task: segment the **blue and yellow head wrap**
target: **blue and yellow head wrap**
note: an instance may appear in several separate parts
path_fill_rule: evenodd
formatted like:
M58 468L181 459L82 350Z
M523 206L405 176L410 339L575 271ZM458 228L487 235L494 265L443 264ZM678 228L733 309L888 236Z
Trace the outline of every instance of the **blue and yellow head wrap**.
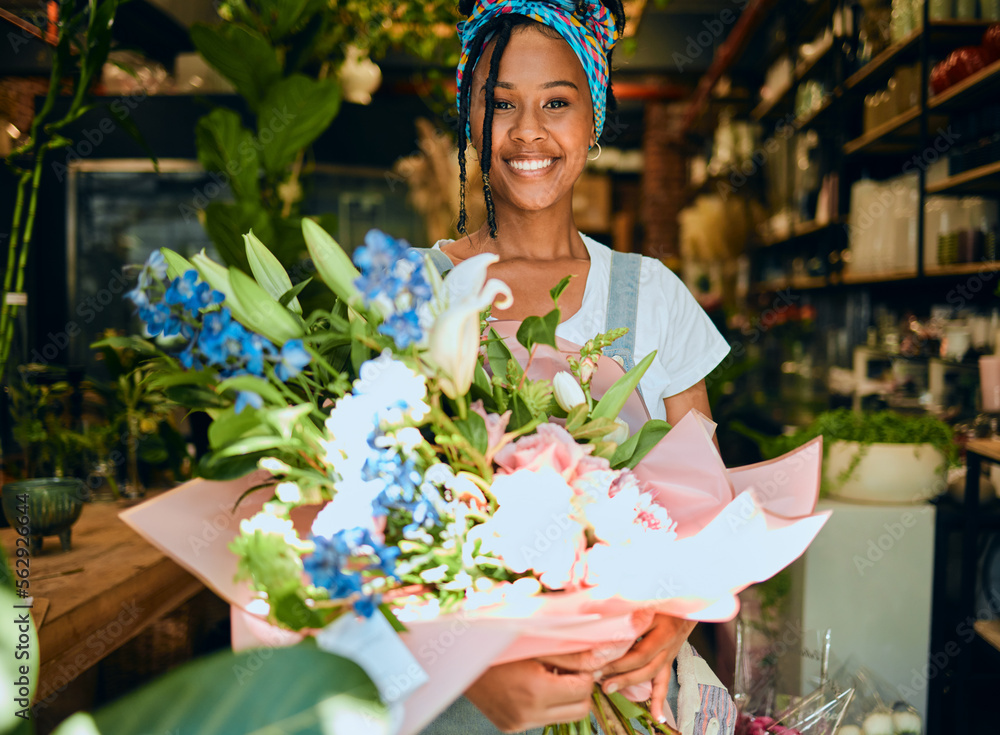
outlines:
M461 94L463 76L477 35L486 23L505 14L519 14L535 20L557 31L569 44L581 62L587 77L592 99L596 137L599 138L604 127L609 79L608 53L619 37L614 17L599 1L587 0L581 4L583 8L583 17L576 15L577 3L572 0L477 0L470 18L457 25L462 46L462 53L457 69L457 80L459 92L458 107L462 105ZM472 133L467 129L466 133L469 137Z

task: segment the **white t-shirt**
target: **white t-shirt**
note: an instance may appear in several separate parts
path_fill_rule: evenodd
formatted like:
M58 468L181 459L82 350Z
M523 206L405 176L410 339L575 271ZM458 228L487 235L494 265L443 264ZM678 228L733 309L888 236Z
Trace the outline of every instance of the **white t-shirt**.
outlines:
M664 399L682 392L699 382L715 368L729 352L730 347L682 281L658 260L643 256L640 271L639 294L635 332L634 360L636 364L655 349L658 354L639 383L651 417L666 420ZM589 253L591 263L580 309L556 328L557 336L581 345L596 335L606 331L606 324L612 254L609 248L580 233ZM442 240L433 245L436 250L453 241Z

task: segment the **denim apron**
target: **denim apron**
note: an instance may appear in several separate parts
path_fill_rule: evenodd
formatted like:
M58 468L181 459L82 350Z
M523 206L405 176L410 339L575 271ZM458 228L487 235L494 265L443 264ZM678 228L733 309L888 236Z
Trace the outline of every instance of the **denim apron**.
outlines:
M682 735L733 735L736 721L736 710L732 698L705 662L689 644L685 643L671 673L667 701ZM626 326L629 332L604 349L604 354L612 358L627 371L634 367L635 328L637 313L642 256L638 254L613 252L612 259L605 331ZM454 702L419 735L503 735L466 697L462 696ZM453 267L451 260L441 251L433 248L426 251L435 267L443 274ZM521 735L542 735L543 728L527 731ZM646 730L634 723L635 732L646 734Z

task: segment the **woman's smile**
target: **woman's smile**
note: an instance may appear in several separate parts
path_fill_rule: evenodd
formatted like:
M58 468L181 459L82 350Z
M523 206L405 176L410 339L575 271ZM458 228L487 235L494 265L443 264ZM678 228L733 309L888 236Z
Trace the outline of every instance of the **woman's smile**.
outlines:
M540 178L546 176L555 169L555 165L559 159L552 157L526 157L505 160L507 165L516 175L526 178Z

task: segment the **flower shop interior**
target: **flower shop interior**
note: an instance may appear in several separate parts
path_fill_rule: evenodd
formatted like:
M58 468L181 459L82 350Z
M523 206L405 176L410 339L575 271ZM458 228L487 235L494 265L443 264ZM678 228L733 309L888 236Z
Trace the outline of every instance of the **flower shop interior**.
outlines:
M764 462L823 436L823 466L818 509L834 511L804 555L774 577L743 590L736 621L699 624L689 637L737 702L742 732L899 734L1000 733L991 699L1000 680L1000 342L1000 2L987 0L625 0L626 27L614 50L612 82L617 102L572 194L576 227L611 250L654 257L680 276L731 348L705 380L722 460L728 468ZM4 0L0 12L0 233L4 279L0 347L4 376L0 423L7 588L31 593L3 600L5 619L30 609L30 625L3 628L3 732L53 732L72 714L128 703L155 714L200 679L168 677L231 645L231 608L202 580L124 523L118 515L212 468L221 480L245 475L262 454L248 449L222 472L206 458L218 414L197 410L206 387L160 379L130 336L143 330L129 300L145 261L165 247L190 260L198 253L250 273L245 234L252 230L297 285L318 276L299 222L311 217L350 254L374 227L421 249L458 234L459 168L456 82L458 1ZM183 531L192 555L235 530L233 508L223 503ZM37 485L51 500L33 521L28 577L18 499ZM275 653L265 649L215 673L239 690ZM486 218L477 158L466 154L470 232ZM321 732L372 733L359 721ZM166 732L152 713L142 732ZM813 718L792 718L806 701ZM100 732L122 732L106 717ZM218 724L198 732L236 732Z

